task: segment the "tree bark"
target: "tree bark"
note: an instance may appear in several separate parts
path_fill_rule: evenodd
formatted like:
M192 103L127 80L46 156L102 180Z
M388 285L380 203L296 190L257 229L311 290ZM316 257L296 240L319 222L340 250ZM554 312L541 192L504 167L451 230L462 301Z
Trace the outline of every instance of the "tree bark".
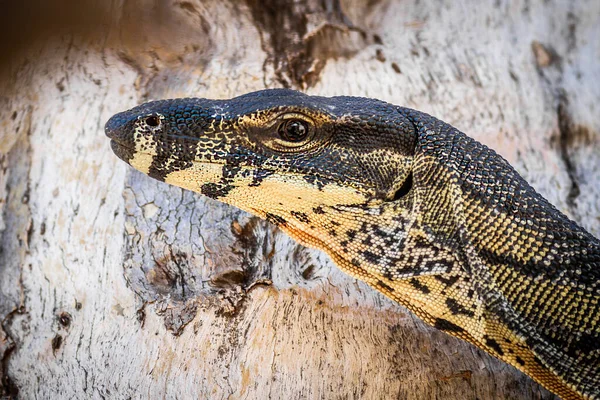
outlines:
M205 197L157 182L129 168L113 155L102 126L111 115L149 99L183 97L227 98L267 87L286 86L321 95L371 96L433 114L500 152L545 197L595 235L600 234L600 62L599 1L434 2L379 0L220 1L180 0L90 1L35 2L6 9L0 60L0 397L39 398L232 398L421 399L555 398L525 375L468 344L429 327L405 310L360 282L342 274L323 253L301 247L268 223Z

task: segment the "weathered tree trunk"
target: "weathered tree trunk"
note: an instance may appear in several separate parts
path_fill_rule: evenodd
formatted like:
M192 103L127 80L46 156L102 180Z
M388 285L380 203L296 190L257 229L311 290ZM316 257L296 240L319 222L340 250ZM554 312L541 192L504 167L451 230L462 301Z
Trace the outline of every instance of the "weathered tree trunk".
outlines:
M423 2L416 0L381 1L187 0L84 1L42 2L4 10L0 112L0 395L28 398L243 398L247 399L352 398L427 398L466 399L554 397L523 374L465 343L424 325L406 310L338 271L322 253L302 248L272 226L229 206L149 179L116 160L103 133L103 124L112 114L152 98L188 96L226 98L267 87L289 86L324 95L344 94L375 97L431 113L496 149L543 195L593 233L600 234L600 25L598 0L566 1Z

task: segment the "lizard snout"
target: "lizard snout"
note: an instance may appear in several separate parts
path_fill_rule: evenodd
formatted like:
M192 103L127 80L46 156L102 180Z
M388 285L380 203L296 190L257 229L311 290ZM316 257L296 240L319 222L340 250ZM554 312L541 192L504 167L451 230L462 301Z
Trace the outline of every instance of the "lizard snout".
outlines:
M106 136L122 145L127 145L127 143L132 141L132 134L131 129L127 129L129 125L132 125L133 116L127 111L115 115L108 120L105 125L104 131Z
M116 134L118 129L121 125L121 120L120 122L119 114L117 114L110 118L106 123L104 128L105 134L108 137L112 139L114 138Z

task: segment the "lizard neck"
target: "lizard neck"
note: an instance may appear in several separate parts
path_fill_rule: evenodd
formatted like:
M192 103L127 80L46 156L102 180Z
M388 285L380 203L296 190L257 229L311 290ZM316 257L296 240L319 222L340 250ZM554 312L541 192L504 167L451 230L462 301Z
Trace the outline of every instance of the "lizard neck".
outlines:
M575 386L593 388L594 372L573 373L577 365L590 364L597 369L600 338L600 241L568 218L534 190L501 156L452 127L432 117L410 111L418 133L418 149L415 164L416 187L420 187L421 220L424 230L434 232L436 241L450 243L454 253L464 260L463 267L478 282L477 289L486 309L520 337L535 351L534 361L551 369Z
M540 274L555 282L598 285L600 276L600 241L594 237L558 210L530 186L507 161L494 151L447 124L425 114L403 108L414 123L418 133L418 146L415 164L415 184L419 190L422 218L426 229L440 232L439 240L459 236L461 244L474 246L483 257L519 265L538 265L529 271L534 277ZM440 201L446 201L451 207L440 207ZM445 216L436 210L441 208L447 210ZM568 245L568 251L560 250ZM416 123L415 112L419 117ZM432 196L438 196L434 202ZM451 224L455 229L448 229Z

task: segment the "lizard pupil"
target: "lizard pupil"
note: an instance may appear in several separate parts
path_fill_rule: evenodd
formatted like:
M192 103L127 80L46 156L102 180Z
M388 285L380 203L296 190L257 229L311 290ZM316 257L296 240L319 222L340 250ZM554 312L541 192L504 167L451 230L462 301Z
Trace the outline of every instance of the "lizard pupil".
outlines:
M301 120L289 120L283 124L280 128L280 136L285 140L291 142L299 142L305 139L308 134L309 129L307 123Z
M158 116L152 115L147 117L146 117L145 121L148 126L153 127L158 127L160 124L160 120Z

